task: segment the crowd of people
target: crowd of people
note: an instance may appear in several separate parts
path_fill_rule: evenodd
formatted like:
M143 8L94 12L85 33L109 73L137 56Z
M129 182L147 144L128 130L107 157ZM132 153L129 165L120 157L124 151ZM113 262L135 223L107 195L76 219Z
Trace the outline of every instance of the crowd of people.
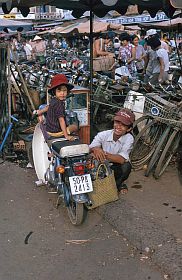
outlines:
M145 33L131 35L126 32L119 34L112 32L108 32L104 34L99 34L95 36L93 44L93 59L100 57L106 57L112 56L116 60L110 60L113 62L107 70L114 71L117 67L125 66L125 73L127 70L128 76L136 75L136 73L143 75L145 82L150 82L154 83L157 81L163 82L167 77L167 73L169 69L169 54L178 47L178 52L182 54L182 38L180 37L176 40L172 37L170 39L166 33L161 36L160 37L156 29L150 29ZM17 39L15 36L11 37L10 41L13 52L11 55L12 61L15 54L18 61L23 57L24 60L35 60L44 63L46 55L46 51L49 47L53 49L60 48L65 49L69 47L76 47L81 50L89 48L89 41L88 37L84 37L70 40L53 36L49 39L45 39L37 35L32 39L25 38Z
M13 54L14 54L16 57L17 61L25 60L32 61L30 60L35 60L43 63L45 59L46 54L46 50L49 48L53 49L60 48L66 49L69 46L67 42L64 38L61 38L61 40L58 40L55 36L50 39L45 39L40 36L37 35L33 37L35 38L22 37L18 38L18 36L11 36L9 39L11 47L12 52L14 53L12 54L11 52L11 58L13 61ZM2 37L1 40L2 42Z
M94 42L94 57L106 57L111 53L106 50L112 45L113 46L115 57L115 61L109 70L114 70L119 67L125 66L125 74L129 76L134 76L138 73L144 76L144 81L154 83L159 82L163 82L167 79L167 75L169 68L169 56L178 46L179 53L182 53L182 40L179 36L178 40L174 40L174 38L169 39L167 34L163 34L161 39L156 29L149 29L145 35L129 35L128 33L124 32L119 35L112 38L106 37L96 38Z

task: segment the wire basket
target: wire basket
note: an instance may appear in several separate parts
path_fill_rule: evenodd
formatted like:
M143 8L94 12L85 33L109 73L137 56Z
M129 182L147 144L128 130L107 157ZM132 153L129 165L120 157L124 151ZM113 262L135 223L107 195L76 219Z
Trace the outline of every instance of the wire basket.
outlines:
M168 101L164 99L155 93L150 93L152 94L147 94L145 98L144 109L144 113L164 118L171 118L169 117L175 115L175 110L177 106L175 104Z

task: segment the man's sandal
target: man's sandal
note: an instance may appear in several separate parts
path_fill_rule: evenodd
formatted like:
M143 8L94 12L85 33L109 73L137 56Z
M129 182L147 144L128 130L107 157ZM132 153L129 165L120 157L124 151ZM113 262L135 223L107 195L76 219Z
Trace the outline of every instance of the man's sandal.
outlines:
M124 194L122 195L127 194L128 190L128 188L126 184L122 184L119 188L118 186L118 190L119 194Z

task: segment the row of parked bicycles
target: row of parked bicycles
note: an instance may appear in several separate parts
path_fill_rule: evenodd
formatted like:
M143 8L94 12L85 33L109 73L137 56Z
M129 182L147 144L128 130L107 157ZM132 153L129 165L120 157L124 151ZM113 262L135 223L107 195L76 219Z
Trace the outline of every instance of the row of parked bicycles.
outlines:
M145 100L144 115L138 119L136 121L134 125L134 132L135 136L134 149L132 150L131 157L132 165L135 170L143 169L145 166L145 176L149 176L152 172L156 180L163 174L171 160L176 153L181 139L182 123L182 108L181 103L177 104L167 101L159 96L153 93L145 96Z

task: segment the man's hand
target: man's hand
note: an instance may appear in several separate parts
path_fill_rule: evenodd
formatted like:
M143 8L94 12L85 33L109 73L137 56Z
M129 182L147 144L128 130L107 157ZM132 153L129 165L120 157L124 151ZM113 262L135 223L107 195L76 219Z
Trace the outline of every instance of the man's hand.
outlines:
M163 82L162 75L159 75L158 80L159 84L161 84Z
M112 154L107 152L105 152L105 157L108 161L116 163L123 164L125 163L125 159L121 156L116 154Z
M75 139L75 137L70 135L69 135L65 137L68 141L74 141Z
M97 160L102 162L106 160L106 156L105 153L102 148L96 147L98 148L93 148L92 151L94 158L98 159Z

